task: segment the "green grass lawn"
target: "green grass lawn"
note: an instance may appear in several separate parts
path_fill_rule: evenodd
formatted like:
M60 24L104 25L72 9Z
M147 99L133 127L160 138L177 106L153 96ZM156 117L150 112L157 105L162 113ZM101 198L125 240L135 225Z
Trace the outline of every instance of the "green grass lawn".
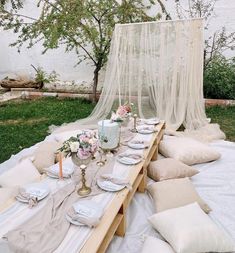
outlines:
M64 123L76 121L78 119L83 118L89 115L93 109L94 105L88 101L80 99L69 99L47 98L35 100L29 100L10 102L4 104L0 104L0 163L10 158L11 154L15 154L21 150L43 140L48 134L48 127L53 124L56 125L60 125Z
M0 163L10 158L11 154L15 154L21 150L43 140L48 134L48 127L53 124L58 125L65 123L72 122L78 119L88 116L94 107L95 106L86 100L78 99L69 99L47 98L42 98L44 99L17 101L12 101L4 104L0 104ZM228 139L235 142L235 106L232 107L212 107L207 109L207 113L208 117L212 118L212 122L216 122L220 124L222 129L226 134Z
M235 106L230 106L224 107L218 106L214 106L206 109L207 116L210 118L211 118L212 123L218 123L223 131L224 131L226 135L226 139L231 141L235 142Z

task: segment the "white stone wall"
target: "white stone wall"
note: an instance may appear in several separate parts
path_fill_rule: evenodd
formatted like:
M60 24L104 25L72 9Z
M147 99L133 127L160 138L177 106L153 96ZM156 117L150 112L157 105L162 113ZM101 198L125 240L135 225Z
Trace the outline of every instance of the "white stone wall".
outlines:
M89 87L92 82L93 74L93 69L89 62L80 64L79 66L75 67L77 59L75 52L65 53L63 47L55 50L50 50L44 56L41 53L43 49L39 44L30 49L23 48L20 54L18 53L16 48L9 47L9 43L14 41L16 37L15 35L8 31L0 31L0 79L13 74L30 76L34 76L34 71L30 66L30 64L43 67L48 72L54 70L60 74L60 80L72 82L76 84L83 83L83 85ZM206 36L212 33L212 32L221 28L221 26L225 26L229 32L235 31L235 0L218 0L215 9L216 15L211 22L210 30L206 32ZM24 0L27 2L24 12L36 16L38 11L33 6L33 0ZM175 17L174 12L175 0L167 0L166 3L167 9L171 12L173 17ZM235 52L228 52L227 56L235 56ZM182 0L186 3L187 3L187 0Z

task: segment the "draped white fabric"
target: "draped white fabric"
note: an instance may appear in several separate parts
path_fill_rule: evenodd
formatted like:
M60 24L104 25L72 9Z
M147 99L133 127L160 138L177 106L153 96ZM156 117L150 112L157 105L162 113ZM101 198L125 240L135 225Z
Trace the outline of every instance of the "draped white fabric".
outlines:
M87 118L68 125L69 129L71 129L82 124L96 124L98 120L105 118L110 114L111 110L116 108L118 104L122 104L126 102L133 102L136 106L137 113L140 117L145 118L155 116L165 120L168 128L176 130L182 124L188 129L196 129L203 126L207 123L204 106L203 93L203 19L193 19L191 20L185 20L152 22L116 25L114 32L101 96L97 105L91 115ZM66 128L58 129L60 130L66 130Z

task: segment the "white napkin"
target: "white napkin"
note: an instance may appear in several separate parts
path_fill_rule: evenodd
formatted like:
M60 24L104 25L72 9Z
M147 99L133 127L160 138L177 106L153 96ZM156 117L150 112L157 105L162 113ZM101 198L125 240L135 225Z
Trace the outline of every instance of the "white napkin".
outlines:
M25 189L24 187L24 189L26 194L30 194L28 195L35 197L39 197L39 198L43 196L48 190L46 189L40 188L34 187L36 186L32 186Z
M130 164L134 164L143 158L142 157L140 154L134 153L125 152L123 153L118 155L118 160L124 163Z
M137 129L138 133L143 134L148 134L152 133L157 132L157 130L154 125L140 125L142 126L137 126Z
M128 146L132 148L139 149L143 149L148 147L148 142L144 141L145 140L141 140L135 139L137 140L133 140L129 142L128 141Z
M72 175L74 171L74 166L70 160L70 162L66 160L65 161L63 164L62 170L63 172L63 177L68 177ZM57 164L59 163L55 164L51 166L47 169L46 168L46 172L48 172L52 174L52 175L59 176L59 164Z
M77 221L90 227L96 227L100 222L101 217L103 216L104 210L97 202L90 200L80 200L72 205L72 207L68 210L67 214L72 220Z
M38 200L37 196L35 196L36 193L38 193L34 191L34 195L31 195L30 193L26 192L27 191L23 188L20 188L19 191L18 195L15 197L18 198L20 200L28 202L29 206L29 208L32 208L38 204Z
M106 184L106 185L110 182L112 183L111 187L113 187L113 183L115 185L122 185L126 187L131 190L132 188L128 180L128 179L121 177L119 177L115 175L115 176L112 174L104 174L100 176L102 177L101 178L105 180Z

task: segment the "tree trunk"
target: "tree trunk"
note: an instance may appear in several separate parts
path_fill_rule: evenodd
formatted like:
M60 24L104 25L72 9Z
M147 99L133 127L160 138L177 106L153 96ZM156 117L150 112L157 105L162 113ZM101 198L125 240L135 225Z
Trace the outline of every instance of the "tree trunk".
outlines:
M97 65L94 72L93 85L93 95L92 102L96 103L97 101L97 88L98 84L99 72L101 68L98 66Z

